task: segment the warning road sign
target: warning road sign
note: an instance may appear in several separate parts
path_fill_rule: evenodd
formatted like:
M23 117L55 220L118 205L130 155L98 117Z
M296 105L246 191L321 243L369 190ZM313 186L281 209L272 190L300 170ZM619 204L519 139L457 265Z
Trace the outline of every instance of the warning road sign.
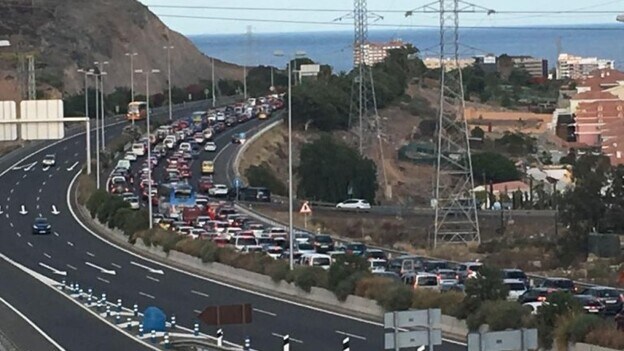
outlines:
M311 214L312 212L311 208L308 203L307 201L305 202L304 202L299 212L302 214Z

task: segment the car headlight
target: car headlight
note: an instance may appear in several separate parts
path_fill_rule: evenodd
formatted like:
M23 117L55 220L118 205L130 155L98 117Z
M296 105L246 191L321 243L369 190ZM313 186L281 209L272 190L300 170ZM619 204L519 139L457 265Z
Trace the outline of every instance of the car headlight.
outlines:
M33 225L33 229L38 229L37 225Z

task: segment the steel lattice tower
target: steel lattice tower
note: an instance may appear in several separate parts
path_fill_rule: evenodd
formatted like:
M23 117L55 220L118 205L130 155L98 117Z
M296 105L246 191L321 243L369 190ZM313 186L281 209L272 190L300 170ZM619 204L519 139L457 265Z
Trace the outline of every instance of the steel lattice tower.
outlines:
M35 60L34 56L30 55L28 57L27 55L28 63L28 100L36 100L36 88L35 65Z
M367 0L354 0L354 12L340 18L353 18L354 22L354 40L353 44L354 72L351 97L349 120L349 127L351 127L354 120L358 120L359 153L362 154L364 150L365 128L374 123L379 132L379 121L374 86L374 81L371 67L367 64L366 60L368 49L368 22L371 18L375 20L381 19L383 17L367 12Z

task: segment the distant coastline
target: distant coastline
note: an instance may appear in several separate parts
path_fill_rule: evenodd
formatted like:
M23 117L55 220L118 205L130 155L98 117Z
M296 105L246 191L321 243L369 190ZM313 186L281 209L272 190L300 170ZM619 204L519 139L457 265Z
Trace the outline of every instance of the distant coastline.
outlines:
M549 66L554 67L557 55L557 42L560 37L561 51L578 55L614 59L618 67L624 67L624 44L620 44L624 38L624 24L602 24L588 25L574 26L524 26L497 28L461 28L460 33L460 56L467 57L490 53L497 54L529 55L549 59ZM273 65L283 68L288 58L274 56L273 51L280 50L287 54L305 50L310 58L318 62L331 65L335 71L347 71L351 68L353 31L335 31L304 32L296 33L261 33L253 34L250 40L243 34L194 35L189 37L203 53L232 63L251 65ZM377 30L371 29L369 36L371 41L381 42L399 38L420 48L422 57L437 57L438 33L437 28L426 28L408 29L404 28Z

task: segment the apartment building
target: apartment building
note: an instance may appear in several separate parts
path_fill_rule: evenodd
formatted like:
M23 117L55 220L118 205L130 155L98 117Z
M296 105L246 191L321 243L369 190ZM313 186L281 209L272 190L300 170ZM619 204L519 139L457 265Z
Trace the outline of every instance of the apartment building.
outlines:
M357 65L361 63L371 66L377 63L381 62L387 57L390 50L403 48L406 44L401 40L397 39L389 42L383 43L366 43L363 45L361 51L359 46L354 48L354 64Z
M577 56L566 53L561 53L558 58L556 69L557 79L579 79L587 76L592 72L598 69L615 69L615 64L614 60L606 59L602 59L595 57L585 57Z
M531 56L510 56L511 59L515 68L522 69L528 72L531 77L538 78L544 78L548 77L548 60L540 58L535 58Z

